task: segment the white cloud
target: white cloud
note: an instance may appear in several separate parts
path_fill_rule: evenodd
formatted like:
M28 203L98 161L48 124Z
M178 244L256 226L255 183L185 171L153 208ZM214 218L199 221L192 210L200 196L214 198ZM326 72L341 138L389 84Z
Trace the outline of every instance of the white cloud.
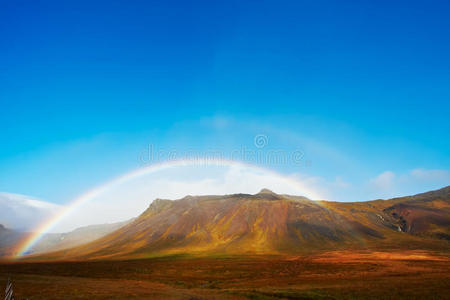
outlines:
M304 195L313 199L321 199L343 201L358 201L409 195L449 185L449 172L444 170L436 170L416 169L403 173L395 173L391 171L386 171L371 179L363 180L362 184L350 184L344 178L338 177L330 179L302 174L283 176L256 167L234 166L195 165L197 166L179 166L156 172L110 188L100 195L75 210L52 229L53 232L66 232L81 226L122 221L135 217L144 211L155 198L178 199L188 195L201 195L243 193L253 194L264 188L268 188L277 193L283 194ZM58 210L60 206L21 195L0 193L0 222L9 227L22 228L31 228L50 217ZM315 198L314 194L321 194Z
M323 177L317 176L313 176L306 174L295 174L296 178L307 186L314 190L319 191L321 196L320 200L341 201L348 201L355 200L357 201L361 199L350 198L347 196L353 192L356 187L343 178L339 176L332 179L327 179Z
M55 227L52 231L67 231L84 225L115 222L135 217L144 211L155 198L178 199L188 195L215 195L239 193L246 193L253 194L258 192L263 188L268 188L277 193L284 194L302 195L313 198L318 194L316 190L310 186L307 180L298 179L294 182L294 178L279 175L272 172L245 166L180 166L138 178L132 181L113 187L96 198L90 201L72 213Z
M0 193L0 223L9 228L24 230L28 230L33 228L56 213L61 207L58 205L33 198L29 196L9 193Z
M385 171L374 178L370 180L370 183L376 187L382 190L390 190L394 185L394 181L396 177L395 173L391 171Z
M386 198L413 195L419 193L441 188L450 184L450 172L442 169L424 169L418 168L402 173L395 173L391 171L385 171L374 178L369 180L368 184L361 190L362 194L371 195L371 198Z
M339 176L338 175L332 183L332 185L333 185L338 188L345 189L350 188L352 185Z
M221 115L214 115L214 116L201 119L199 123L208 127L211 127L215 129L220 130L224 129L230 126L234 121L229 117L228 117Z
M433 180L433 181L437 180L442 181L440 180L445 180L450 183L450 172L446 170L436 169L429 169L431 170L424 169L418 168L420 169L415 169L410 172L410 175L414 178L420 180Z

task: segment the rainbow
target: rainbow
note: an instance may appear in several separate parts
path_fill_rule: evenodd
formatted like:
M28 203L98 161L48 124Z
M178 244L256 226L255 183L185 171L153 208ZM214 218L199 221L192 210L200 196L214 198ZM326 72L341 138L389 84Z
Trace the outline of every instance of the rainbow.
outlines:
M63 208L50 218L38 226L36 231L27 236L16 245L15 258L19 258L23 256L47 233L51 230L61 221L85 203L93 199L114 187L139 177L160 171L176 167L201 165L218 166L233 166L249 168L282 178L287 183L303 191L304 195L313 199L320 199L320 196L314 191L306 187L301 183L293 178L282 175L273 171L238 161L219 159L207 159L200 158L194 159L176 160L153 164L146 167L140 168L124 174L102 185L96 187L79 196L68 205Z

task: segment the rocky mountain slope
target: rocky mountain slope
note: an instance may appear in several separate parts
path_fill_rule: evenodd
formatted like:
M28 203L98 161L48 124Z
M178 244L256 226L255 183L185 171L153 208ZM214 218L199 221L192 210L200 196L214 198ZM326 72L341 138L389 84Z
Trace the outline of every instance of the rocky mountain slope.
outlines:
M303 197L276 194L268 190L263 190L256 195L240 194L220 196L187 196L176 201L159 199L154 200L147 210L133 221L110 234L90 243L70 249L49 254L46 258L89 259L135 257L146 257L154 255L178 253L205 254L293 254L328 249L382 247L410 248L437 247L447 251L450 246L449 238L450 228L450 186L440 190L408 197L352 203L321 201L313 201Z

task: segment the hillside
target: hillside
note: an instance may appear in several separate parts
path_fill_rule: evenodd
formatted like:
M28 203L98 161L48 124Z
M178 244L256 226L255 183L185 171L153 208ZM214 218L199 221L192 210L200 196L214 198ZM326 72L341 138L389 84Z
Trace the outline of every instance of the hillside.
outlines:
M119 222L107 224L98 224L81 227L65 233L54 233L46 234L31 250L31 252L36 253L40 253L44 252L60 250L69 248L84 244L98 239L104 236L113 232L132 221L131 219L127 221Z
M45 234L39 242L31 248L30 253L40 253L65 249L81 245L93 241L113 232L133 220L128 220L128 221L106 224L99 224L81 227L69 232L63 233L51 233ZM7 228L0 224L0 257L13 255L16 250L14 246L31 233L23 232Z
M450 224L450 187L440 190L415 196L392 199L350 203L319 201L313 201L303 197L276 194L266 189L255 195L239 194L220 196L187 196L176 201L157 199L138 218L114 232L88 244L46 255L45 258L89 259L135 257L146 257L154 255L180 253L203 254L295 254L330 249L347 249L352 248L365 249L370 247L385 248L414 248L433 247L448 251L450 244L448 240Z
M19 242L23 235L15 231L5 227L4 225L0 224L0 257L4 256L8 256L12 254L13 249L12 251L13 245L14 245Z

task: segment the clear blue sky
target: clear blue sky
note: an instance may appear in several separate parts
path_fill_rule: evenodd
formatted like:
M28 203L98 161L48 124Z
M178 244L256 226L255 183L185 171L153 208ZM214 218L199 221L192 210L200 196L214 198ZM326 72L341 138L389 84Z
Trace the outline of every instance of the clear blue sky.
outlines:
M394 184L390 193L413 193L450 183L450 1L241 1L110 1L2 1L0 9L0 191L26 194L62 204L86 189L141 165L138 155L150 143L164 149L195 149L200 152L213 147L227 151L244 146L252 147L254 134L267 134L271 148L288 151L303 150L308 166L286 165L266 166L286 174L301 173L335 187L338 198L365 199L379 194L365 194L364 190L344 189L347 185L360 186L378 182L380 186Z

